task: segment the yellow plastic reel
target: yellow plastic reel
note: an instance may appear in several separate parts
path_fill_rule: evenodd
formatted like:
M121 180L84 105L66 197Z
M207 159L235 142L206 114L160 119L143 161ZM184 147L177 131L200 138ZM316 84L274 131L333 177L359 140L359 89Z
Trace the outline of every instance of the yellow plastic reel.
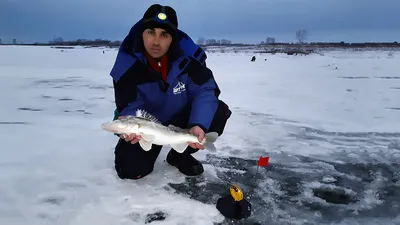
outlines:
M243 200L244 196L243 192L239 186L235 184L233 184L232 186L231 184L230 191L231 195L235 201L239 201Z

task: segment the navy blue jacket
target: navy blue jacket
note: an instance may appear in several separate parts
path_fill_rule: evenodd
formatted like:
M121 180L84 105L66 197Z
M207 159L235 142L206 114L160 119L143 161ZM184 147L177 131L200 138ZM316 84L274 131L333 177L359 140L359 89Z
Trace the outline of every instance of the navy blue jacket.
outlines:
M143 53L142 39L141 34L141 20L132 27L132 28L127 36L121 44L115 63L110 74L113 79L116 107L120 116L130 115L134 115L137 109L143 109L153 115L162 123L167 125L172 118L184 110L189 110L190 114L188 124L188 128L198 125L202 127L206 133L213 119L218 106L218 96L220 92L218 87L215 81L211 70L207 68L205 64L206 54L200 47L193 42L189 36L182 31L178 30L176 41L172 44L168 53L169 69L166 82L161 79L161 74L153 70L150 65L147 65L147 60Z

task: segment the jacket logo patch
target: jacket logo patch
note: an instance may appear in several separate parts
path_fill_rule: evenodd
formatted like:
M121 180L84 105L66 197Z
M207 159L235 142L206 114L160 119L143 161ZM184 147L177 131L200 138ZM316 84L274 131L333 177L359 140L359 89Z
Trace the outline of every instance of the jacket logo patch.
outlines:
M185 84L183 82L179 81L177 85L173 88L173 93L176 95L181 93L186 90L185 88Z

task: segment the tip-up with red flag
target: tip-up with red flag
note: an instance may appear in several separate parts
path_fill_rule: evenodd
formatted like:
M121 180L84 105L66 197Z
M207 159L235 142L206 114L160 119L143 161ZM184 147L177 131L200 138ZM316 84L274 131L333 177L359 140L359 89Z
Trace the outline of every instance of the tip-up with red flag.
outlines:
M269 157L264 157L260 156L260 157L257 164L258 164L258 165L257 169L256 174L258 174L258 168L261 166L266 167L264 166L268 166L269 162Z
M268 166L269 161L269 157L264 157L260 156L260 159L258 161L258 166Z

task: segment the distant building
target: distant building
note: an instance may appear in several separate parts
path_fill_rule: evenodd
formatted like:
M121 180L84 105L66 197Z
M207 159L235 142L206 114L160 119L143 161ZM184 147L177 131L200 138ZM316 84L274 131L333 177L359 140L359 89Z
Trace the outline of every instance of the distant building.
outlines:
M17 44L17 40L18 39L14 38L12 43L14 44L12 45L16 45Z
M204 40L204 41L199 39L198 42L199 43L204 43L206 45L231 45L232 43L232 41L225 39L218 40L214 39L210 39Z
M206 41L206 45L216 45L216 43L217 43L215 39L209 39L207 40Z
M230 45L231 43L231 41L226 39L223 39L220 41L221 45Z

